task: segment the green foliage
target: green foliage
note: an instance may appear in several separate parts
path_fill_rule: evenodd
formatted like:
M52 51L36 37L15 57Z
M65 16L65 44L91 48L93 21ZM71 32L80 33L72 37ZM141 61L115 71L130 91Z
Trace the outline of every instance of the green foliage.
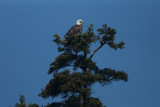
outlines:
M53 102L49 104L49 103L45 106L43 107L105 107L101 101L97 98L94 98L91 96L93 92L92 91L92 85L96 83L98 83L102 86L110 84L113 81L123 80L124 82L128 81L128 75L123 71L121 71L109 68L102 68L104 69L99 68L96 64L97 63L92 60L92 58L96 53L99 49L100 49L105 45L115 50L119 49L123 49L125 44L122 40L120 43L115 43L115 38L116 30L110 27L109 27L105 24L101 28L97 29L98 34L96 36L92 25L83 33L70 36L66 38L62 38L57 34L54 35L54 39L53 41L57 44L58 48L58 52L60 52L60 55L56 57L55 61L50 64L50 67L48 71L48 74L53 74L53 77L39 95L39 96L43 98L47 98L51 97L53 99L57 97L61 97L63 99L59 102ZM20 95L20 103L16 103L14 107L40 107L36 104L26 104L24 95ZM96 43L100 44L99 45L95 50L91 50L91 46ZM69 67L73 69L66 69L64 68Z
M73 94L71 95L77 94L77 95L81 94L85 91L87 91L88 94L90 94L90 89L91 85L92 85L101 78L100 77L100 76L95 75L91 73L91 71L76 72L70 73L70 71L68 70L66 70L59 73L56 73L54 76L54 78L50 80L49 84L46 86L45 90L42 90L42 93L39 94L41 97L46 98L50 96L55 97L56 97L61 94L63 98L64 98L68 97L68 93ZM86 87L84 89L84 86L88 86Z
M35 104L31 104L31 102L28 106L25 102L25 96L24 95L20 95L20 100L19 98L20 103L16 103L15 106L16 107L40 107L38 105L34 103Z
M25 96L24 95L20 95L20 100L19 98L20 104L18 103L15 104L15 107L26 107L25 98Z
M50 97L55 98L59 96L63 99L61 102L54 102L50 104L46 105L46 107L99 107L103 107L103 105L101 101L97 98L95 98L91 97L92 93L93 93L91 87L94 83L99 83L103 86L115 81L119 80L128 81L128 77L126 73L123 71L117 71L113 69L109 68L102 68L104 69L99 68L96 64L92 59L92 58L98 50L102 48L104 45L108 45L108 47L112 48L115 50L119 49L123 49L125 44L122 40L120 43L115 43L115 38L116 30L110 27L109 28L106 24L97 30L98 34L96 35L95 35L93 27L93 25L90 25L90 26L85 33L73 35L66 38L61 38L58 34L54 35L54 39L53 41L57 44L58 48L58 52L60 52L60 56L56 57L55 61L50 64L50 68L48 72L48 74L53 74L53 77L39 95L43 98L46 98ZM101 44L95 50L91 50L91 45L97 43ZM69 69L61 70L67 67L71 67L73 69L71 70L67 70ZM76 69L78 69L82 72L77 72L79 71Z

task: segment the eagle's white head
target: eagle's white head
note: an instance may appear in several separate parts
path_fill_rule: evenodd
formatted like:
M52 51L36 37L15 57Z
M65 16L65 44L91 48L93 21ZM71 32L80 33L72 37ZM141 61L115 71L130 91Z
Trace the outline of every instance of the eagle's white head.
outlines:
M79 25L80 25L84 22L80 19L78 20L77 20L76 24Z

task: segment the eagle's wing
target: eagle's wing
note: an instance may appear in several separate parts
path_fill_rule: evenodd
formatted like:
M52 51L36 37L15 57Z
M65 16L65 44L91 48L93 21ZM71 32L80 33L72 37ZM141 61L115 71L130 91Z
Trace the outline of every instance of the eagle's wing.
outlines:
M71 36L82 32L82 25L74 25L74 27L73 25L69 31L68 31L64 37Z

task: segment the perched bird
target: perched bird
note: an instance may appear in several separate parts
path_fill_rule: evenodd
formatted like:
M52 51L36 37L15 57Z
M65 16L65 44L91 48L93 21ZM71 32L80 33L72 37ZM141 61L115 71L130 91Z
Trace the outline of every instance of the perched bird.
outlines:
M80 18L78 21L77 19L76 25L72 26L70 30L68 31L64 37L65 38L70 37L68 36L73 36L74 35L82 32L82 24L83 22Z

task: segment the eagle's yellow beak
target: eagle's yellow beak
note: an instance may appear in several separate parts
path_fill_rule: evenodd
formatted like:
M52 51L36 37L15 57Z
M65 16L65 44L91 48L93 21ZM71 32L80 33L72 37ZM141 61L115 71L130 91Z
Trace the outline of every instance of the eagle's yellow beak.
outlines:
M80 21L80 23L83 23L83 21Z

